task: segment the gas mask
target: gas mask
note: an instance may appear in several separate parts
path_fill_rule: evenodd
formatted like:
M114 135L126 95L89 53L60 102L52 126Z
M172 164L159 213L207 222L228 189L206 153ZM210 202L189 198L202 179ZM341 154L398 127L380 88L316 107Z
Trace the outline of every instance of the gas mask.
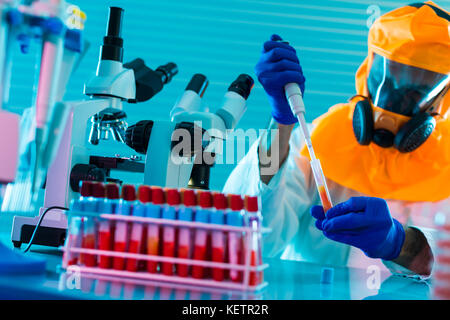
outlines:
M394 147L401 152L412 152L425 142L434 130L436 123L434 116L439 114L439 103L449 88L450 75L435 72L403 64L374 53L372 64L367 80L368 97L364 97L356 103L353 115L353 127L356 140L362 145L367 145L372 142L384 148Z

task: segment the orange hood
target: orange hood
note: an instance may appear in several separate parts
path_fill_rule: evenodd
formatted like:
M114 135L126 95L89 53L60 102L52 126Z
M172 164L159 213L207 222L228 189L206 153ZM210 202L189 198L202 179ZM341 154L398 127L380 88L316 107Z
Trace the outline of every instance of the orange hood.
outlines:
M393 148L383 148L372 143L368 146L359 145L353 133L352 120L354 107L358 99L353 99L350 103L337 105L313 122L315 126L311 136L317 157L321 160L325 176L341 185L371 196L406 201L439 201L450 197L450 119L449 115L450 91L443 98L438 111L440 115L436 116L436 128L424 144L411 153L401 153ZM390 12L377 19L369 31L368 48L368 55L356 73L356 94L367 96L367 79L372 62L373 52L397 62L445 74L450 74L450 49L449 22L445 19L438 17L433 9L426 5L418 9L410 6L403 7ZM300 154L310 157L305 146ZM433 2L428 1L425 3L436 6Z

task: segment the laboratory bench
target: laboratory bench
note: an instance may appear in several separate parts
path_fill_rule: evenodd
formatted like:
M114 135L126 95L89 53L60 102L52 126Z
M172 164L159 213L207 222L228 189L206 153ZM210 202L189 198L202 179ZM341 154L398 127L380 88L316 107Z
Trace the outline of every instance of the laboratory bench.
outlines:
M268 284L258 292L245 292L186 285L133 279L121 279L110 276L101 275L70 273L61 268L62 256L61 250L56 248L33 245L27 255L46 260L46 273L38 275L22 275L0 274L0 299L122 299L129 300L133 299L166 300L178 299L183 300L210 300L229 299L238 300L242 299L295 300L358 300L364 299L411 300L426 300L430 298L431 290L430 283L392 275L386 271L381 271L381 284L379 288L372 288L369 282L370 275L366 269L359 268L326 266L318 264L300 261L292 261L277 259L264 259L270 265L264 272L264 280ZM0 219L0 241L13 249L4 215ZM328 283L322 281L325 268L332 269L333 276ZM25 245L20 249L13 250L23 250Z

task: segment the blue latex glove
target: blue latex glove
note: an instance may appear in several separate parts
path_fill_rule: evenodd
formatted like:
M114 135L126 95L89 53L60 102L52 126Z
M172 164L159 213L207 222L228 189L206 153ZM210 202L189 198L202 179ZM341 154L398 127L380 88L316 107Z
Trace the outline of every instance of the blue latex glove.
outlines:
M263 50L259 60L255 67L255 72L260 82L268 95L270 103L272 107L272 117L279 123L288 125L296 123L297 119L292 112L285 96L284 86L289 83L293 82L299 84L301 90L303 95L305 88L305 80L295 49L289 45L276 40L282 40L280 36L276 35L272 35L270 41L265 42L263 46Z
M401 224L396 220L391 217L386 201L380 198L364 197L353 197L347 201L339 204L328 210L325 216L322 206L316 206L312 207L311 212L312 216L317 219L315 224L318 229L322 230L325 236L330 239L360 248L369 258L380 258L386 260L392 260L398 257L404 242L405 236L405 232Z

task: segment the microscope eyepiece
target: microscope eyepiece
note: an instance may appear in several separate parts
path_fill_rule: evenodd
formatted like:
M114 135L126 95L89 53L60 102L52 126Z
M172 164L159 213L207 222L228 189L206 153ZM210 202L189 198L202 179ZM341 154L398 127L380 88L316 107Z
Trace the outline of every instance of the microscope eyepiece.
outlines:
M144 60L140 58L137 58L132 61L125 64L123 66L134 71L136 84L136 98L133 100L129 100L129 102L140 102L148 100L162 90L163 86L169 82L178 72L178 68L176 64L172 62L158 67L155 71L146 66Z
M165 84L169 83L172 79L178 72L178 68L176 64L172 62L167 63L167 64L159 66L155 71L156 72L160 74L161 80L163 84Z
M247 99L253 87L254 83L254 81L251 76L250 76L246 74L240 74L236 80L232 82L228 89L228 91L232 91L237 93L243 97L245 99Z
M121 38L122 28L122 24L124 9L117 7L110 7L108 21L107 31L107 35L103 39L103 44L101 48L101 60L110 60L122 62L123 60L123 39Z
M205 75L201 74L194 74L188 84L185 90L186 91L188 90L196 92L200 97L202 97L209 83L207 78Z
M121 38L122 28L123 15L124 11L122 8L118 7L110 7L107 31L107 36L112 37L116 37Z

